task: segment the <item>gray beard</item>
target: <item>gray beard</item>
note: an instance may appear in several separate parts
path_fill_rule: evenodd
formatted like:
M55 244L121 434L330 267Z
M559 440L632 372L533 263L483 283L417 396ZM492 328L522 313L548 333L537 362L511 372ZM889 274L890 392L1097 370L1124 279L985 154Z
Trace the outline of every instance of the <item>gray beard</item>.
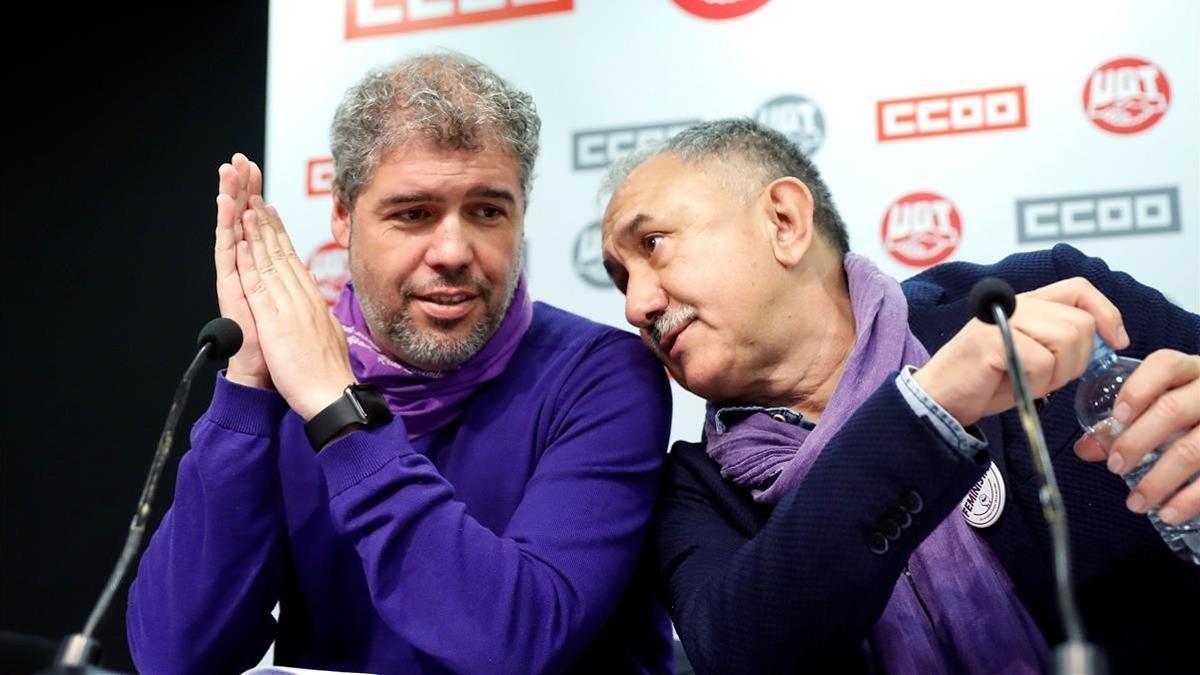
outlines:
M393 355L404 355L403 361L422 370L441 371L457 368L477 354L487 343L503 320L515 294L521 267L520 253L514 259L506 285L504 301L494 310L487 310L483 318L463 337L453 337L435 330L421 330L416 327L411 314L411 296L406 290L402 304L398 311L390 312L365 295L360 293L361 308L373 334L385 336L388 351ZM469 285L478 289L485 305L489 305L494 289L491 285L464 277L444 276L441 280L447 285ZM453 322L447 322L445 328L450 328ZM434 321L436 327L440 322Z

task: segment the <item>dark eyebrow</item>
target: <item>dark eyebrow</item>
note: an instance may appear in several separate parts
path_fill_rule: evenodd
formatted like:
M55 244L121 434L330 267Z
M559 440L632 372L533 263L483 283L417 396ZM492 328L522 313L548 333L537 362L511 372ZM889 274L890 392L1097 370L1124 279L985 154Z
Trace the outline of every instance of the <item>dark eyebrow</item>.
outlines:
M513 193L506 190L485 186L481 186L470 189L465 195L469 198L481 198L495 199L505 201L512 205L516 205L516 199Z
M401 206L414 203L431 202L439 202L444 201L439 197L433 193L423 192L417 193L406 193L389 195L379 200L375 206L375 211L383 211L390 207L397 206Z
M624 225L619 227L616 233L615 238L619 240L623 240L635 239L642 227L652 220L650 216L643 213L639 213Z

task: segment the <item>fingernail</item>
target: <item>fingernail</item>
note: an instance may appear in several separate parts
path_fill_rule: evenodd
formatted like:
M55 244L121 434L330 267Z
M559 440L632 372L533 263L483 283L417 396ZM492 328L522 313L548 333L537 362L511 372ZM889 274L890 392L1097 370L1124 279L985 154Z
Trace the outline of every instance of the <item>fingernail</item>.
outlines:
M1146 500L1144 496L1137 492L1133 492L1127 500L1127 508L1133 512L1142 513L1146 504Z
M1119 474L1124 464L1124 458L1118 453L1112 453L1107 460L1107 467L1109 471L1115 474Z
M1125 402L1118 402L1114 408L1113 413L1113 417L1122 424L1127 424L1131 415L1131 406Z
M1131 341L1127 332L1124 326L1125 325L1121 325L1118 330L1119 337L1123 340L1123 344L1128 345Z
M1159 517L1165 522L1173 525L1179 523L1179 512L1173 507L1167 507L1161 509L1158 513Z

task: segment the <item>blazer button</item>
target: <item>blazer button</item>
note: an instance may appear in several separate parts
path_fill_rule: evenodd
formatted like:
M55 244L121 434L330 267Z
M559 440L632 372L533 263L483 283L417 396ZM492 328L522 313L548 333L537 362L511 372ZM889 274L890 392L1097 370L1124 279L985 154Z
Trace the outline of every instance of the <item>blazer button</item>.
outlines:
M890 546L889 542L885 536L880 532L875 530L867 531L866 539L869 550L876 555L882 555L886 553Z
M879 530L885 537L888 541L896 541L900 536L901 532L901 528L898 522L887 516L885 516L878 521Z
M905 510L897 507L890 510L885 518L899 526L902 529L906 529L912 525L912 516Z
M915 514L919 513L923 510L924 506L923 500L919 494L914 490L908 490L902 497L900 503L901 508L910 514Z

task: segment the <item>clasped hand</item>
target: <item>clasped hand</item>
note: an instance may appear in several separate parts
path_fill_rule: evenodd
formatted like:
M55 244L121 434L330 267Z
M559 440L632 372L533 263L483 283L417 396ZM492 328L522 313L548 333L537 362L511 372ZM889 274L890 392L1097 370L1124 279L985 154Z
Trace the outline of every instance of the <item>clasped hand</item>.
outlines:
M237 322L244 332L243 348L229 360L227 379L246 386L277 389L293 410L307 421L339 397L344 388L356 380L350 367L344 332L339 322L333 317L310 272L296 254L277 210L262 201L262 175L258 166L239 153L220 167L214 257L220 314Z

